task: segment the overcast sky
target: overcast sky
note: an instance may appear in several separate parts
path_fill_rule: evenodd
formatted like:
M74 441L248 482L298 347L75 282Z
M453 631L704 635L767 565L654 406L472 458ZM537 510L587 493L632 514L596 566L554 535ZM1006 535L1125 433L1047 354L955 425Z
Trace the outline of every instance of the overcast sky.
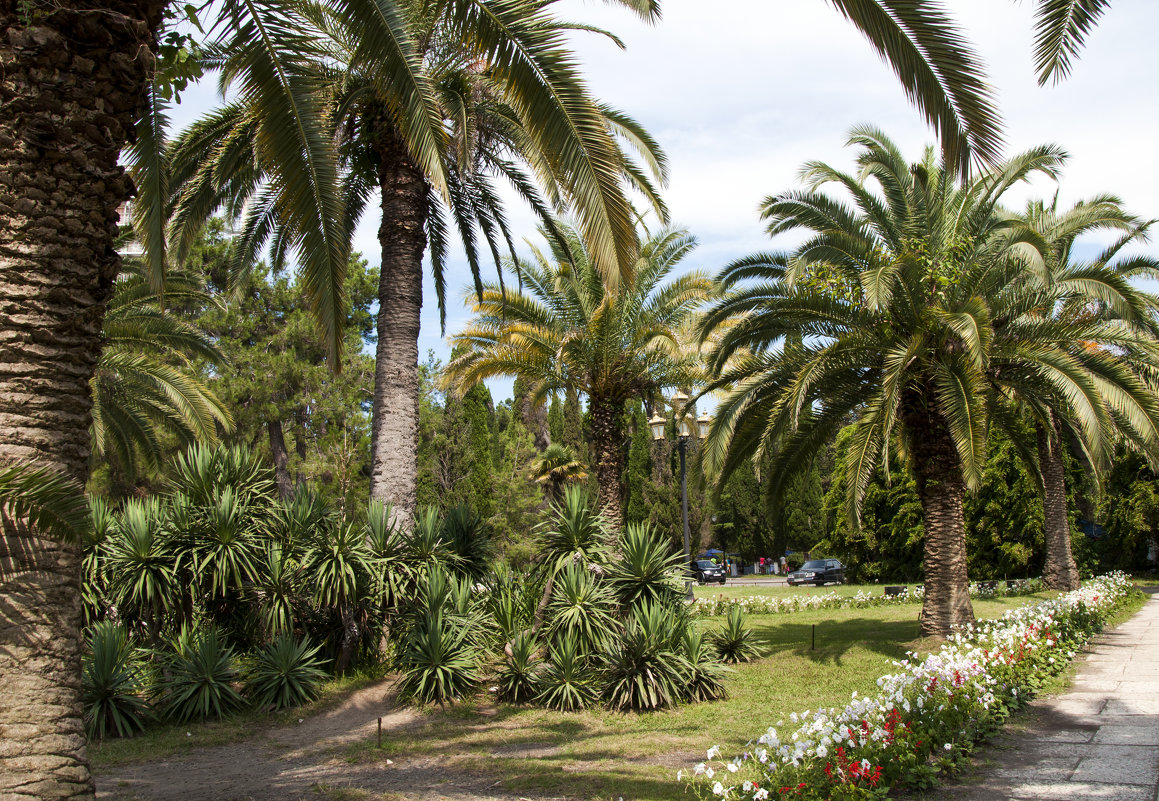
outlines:
M571 19L612 29L627 45L622 51L605 38L583 33L575 38L576 48L594 94L638 119L658 140L670 159L671 179L665 194L674 223L688 228L701 243L686 263L712 272L733 258L771 246L756 215L761 198L794 187L801 163L818 158L842 169L852 163L844 141L851 126L867 123L883 129L915 160L934 136L905 98L893 74L845 20L823 0L662 0L663 21L651 26L640 23L630 12L595 1L565 0L559 7ZM1047 142L1059 144L1072 155L1059 188L1063 204L1098 193L1116 193L1136 215L1159 218L1159 150L1156 146L1159 116L1155 85L1159 63L1154 36L1159 27L1159 1L1117 0L1090 38L1070 78L1058 86L1037 87L1031 63L1033 0L951 0L947 4L984 59L1004 118L1008 154ZM447 333L455 332L468 318L460 290L470 281L464 258L452 263L447 286L455 290L447 315ZM427 293L419 352L433 349L444 360L449 351L440 333L433 292ZM376 265L378 217L373 208L358 230L356 248ZM532 218L514 204L509 211L518 238L536 235ZM198 94L190 94L174 120L182 124L204 107ZM1041 180L1029 191L1014 196L1020 204L1029 195L1050 197L1057 187ZM510 381L491 386L497 400L510 396Z

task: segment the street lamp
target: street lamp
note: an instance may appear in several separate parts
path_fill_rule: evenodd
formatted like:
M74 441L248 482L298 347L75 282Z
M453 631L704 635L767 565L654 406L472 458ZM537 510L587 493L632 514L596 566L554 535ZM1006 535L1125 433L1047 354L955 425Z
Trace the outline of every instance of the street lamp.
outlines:
M686 575L686 599L691 602L693 597L690 566L691 562L686 473L686 447L688 439L695 434L701 440L707 436L710 420L706 412L701 415L699 419L693 420L687 408L689 396L678 390L671 399L670 403L677 416L677 441L680 458L680 470L684 556L684 568ZM649 422L653 438L657 442L665 439L666 420L657 411Z

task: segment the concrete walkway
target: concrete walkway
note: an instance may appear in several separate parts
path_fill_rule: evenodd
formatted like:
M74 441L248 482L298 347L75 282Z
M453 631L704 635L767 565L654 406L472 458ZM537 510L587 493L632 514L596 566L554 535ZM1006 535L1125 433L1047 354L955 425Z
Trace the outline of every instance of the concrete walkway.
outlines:
M1159 801L1159 595L1152 595L1138 614L1116 628L1100 635L1092 644L1087 655L1077 657L1077 675L1069 693L1031 703L1028 728L1000 736L978 754L978 784L966 777L966 784L939 788L935 796L946 801L993 801L1013 799L1140 801Z

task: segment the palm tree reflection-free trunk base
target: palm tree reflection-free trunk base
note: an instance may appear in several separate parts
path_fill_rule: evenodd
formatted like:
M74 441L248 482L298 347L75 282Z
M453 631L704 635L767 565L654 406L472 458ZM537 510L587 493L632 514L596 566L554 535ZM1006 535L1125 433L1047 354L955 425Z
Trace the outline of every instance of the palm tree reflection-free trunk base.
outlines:
M371 498L393 504L396 521L410 527L417 501L419 392L418 343L422 302L422 260L427 243L425 227L428 214L427 183L392 127L384 121L378 142L382 204L382 220L379 230L381 261L372 433Z
M619 531L623 522L621 477L624 469L624 435L622 423L624 404L601 399L591 398L589 402L596 475L599 490L598 497L599 508L615 531Z
M1045 549L1045 558L1043 570L1043 582L1047 588L1064 591L1069 591L1079 588L1080 578L1072 553L1067 505L1065 470L1062 450L1064 446L1058 421L1052 415L1053 431L1040 423L1036 427L1037 448L1044 487L1043 498Z
M119 207L132 193L132 184L117 160L141 111L153 66L154 33L160 22L161 3L128 2L91 6L66 1L43 4L0 0L0 464L36 460L82 483L87 474L91 407L90 380L99 357L101 321L120 263L114 248ZM81 555L78 547L57 543L0 511L0 679L5 689L0 708L0 798L93 798L81 713Z
M906 424L912 434L912 457L918 495L922 504L924 520L924 578L925 594L920 619L921 636L948 636L954 626L970 623L974 618L969 592L963 506L965 487L957 452L945 422L937 414L913 415Z

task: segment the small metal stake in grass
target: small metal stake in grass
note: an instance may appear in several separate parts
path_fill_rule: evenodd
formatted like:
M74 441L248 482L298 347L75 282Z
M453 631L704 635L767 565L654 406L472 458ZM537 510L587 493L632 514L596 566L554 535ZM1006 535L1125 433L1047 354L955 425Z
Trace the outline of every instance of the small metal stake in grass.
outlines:
M377 747L380 751L382 748L382 718L378 716L377 723L377 730L378 728L377 737Z
M812 624L811 629L811 650L815 650L815 642L816 624Z

